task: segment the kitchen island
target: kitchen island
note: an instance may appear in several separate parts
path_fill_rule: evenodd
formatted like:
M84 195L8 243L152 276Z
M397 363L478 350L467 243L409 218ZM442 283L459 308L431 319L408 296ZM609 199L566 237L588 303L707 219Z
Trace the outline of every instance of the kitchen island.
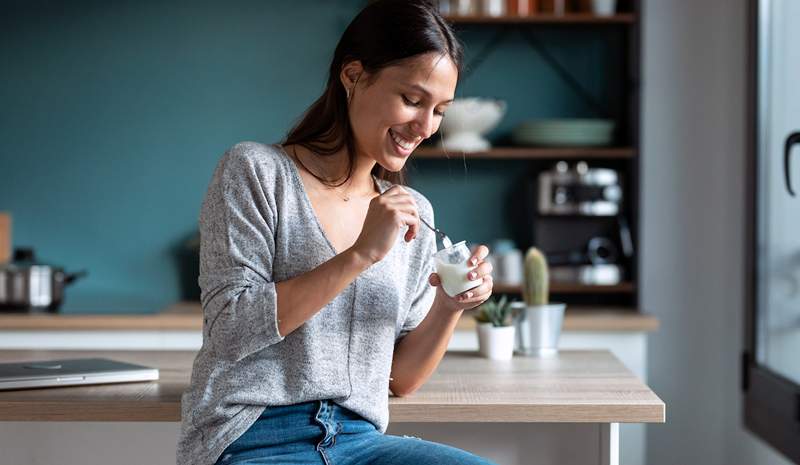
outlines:
M619 423L657 423L665 420L665 404L608 351L564 351L552 358L516 357L509 362L491 361L469 351L451 351L445 356L436 372L420 390L406 398L390 398L390 433L412 435L457 446L488 457L502 464L619 464ZM158 367L162 378L153 382L11 391L0 392L0 449L17 463L105 463L93 458L108 457L108 451L92 451L91 447L108 447L115 429L142 445L141 453L130 457L118 455L113 463L172 463L180 413L180 396L188 383L194 351L88 351L0 350L0 362L23 361L86 357L103 357ZM28 429L37 424L35 431L54 426L61 431L58 441L77 434L83 439L81 446L68 451L43 444L40 438L11 433ZM93 428L79 430L73 426L76 421L93 423ZM159 432L150 439L159 444L145 444L146 430ZM88 434L93 431L97 437L86 444ZM135 428L139 422L146 422L145 428ZM152 422L167 422L167 428Z
M154 313L102 314L81 313L31 314L0 314L0 350L22 350L35 349L66 350L197 351L202 343L202 311L198 302L186 301L176 303ZM623 308L607 308L570 306L566 311L560 343L560 348L582 350L606 349L610 351L632 372L642 380L647 381L647 336L658 329L660 321L652 315ZM620 426L620 439L624 444L621 461L625 465L645 465L645 423L628 423ZM448 351L477 350L478 344L474 320L470 312L465 312L458 324L448 347Z

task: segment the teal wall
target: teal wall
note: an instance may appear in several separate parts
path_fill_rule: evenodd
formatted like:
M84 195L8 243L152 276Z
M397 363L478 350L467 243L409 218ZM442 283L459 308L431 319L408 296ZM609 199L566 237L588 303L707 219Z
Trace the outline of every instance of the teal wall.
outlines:
M154 312L181 298L178 253L184 240L195 231L200 204L216 161L225 149L240 140L277 141L321 91L327 66L339 36L364 1L316 1L301 2L258 1L226 3L177 1L153 2L3 2L4 14L0 21L0 103L0 209L13 213L15 246L34 246L40 258L71 270L89 269L89 276L68 288L63 312ZM455 237L484 242L511 233L504 208L516 182L525 175L525 163L455 161L416 161L410 169L414 186L429 196L437 211L438 223ZM519 38L511 38L459 87L457 96L495 96L509 101L509 116L492 136L501 139L516 122L531 116L590 116L590 112ZM609 100L604 65L614 34L556 30L539 34L601 100ZM490 38L490 31L470 29L464 33L469 56Z

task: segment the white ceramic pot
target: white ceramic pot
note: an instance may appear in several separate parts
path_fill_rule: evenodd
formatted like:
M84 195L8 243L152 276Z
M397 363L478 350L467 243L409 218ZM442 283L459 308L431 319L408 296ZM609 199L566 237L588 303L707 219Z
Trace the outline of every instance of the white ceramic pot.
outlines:
M466 152L486 151L492 146L484 136L498 124L506 111L506 102L498 100L485 98L464 98L453 101L448 108L440 127L443 148L447 150Z
M491 323L480 323L477 328L480 354L485 357L494 360L510 360L514 354L515 331L515 326L494 327Z

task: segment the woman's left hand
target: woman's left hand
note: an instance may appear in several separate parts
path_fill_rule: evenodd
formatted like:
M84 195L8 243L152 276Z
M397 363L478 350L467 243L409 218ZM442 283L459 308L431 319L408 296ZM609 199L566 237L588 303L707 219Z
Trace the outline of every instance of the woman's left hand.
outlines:
M441 301L443 305L454 311L470 309L478 306L488 299L492 295L493 281L491 273L493 268L491 264L484 261L489 253L488 247L484 245L479 245L473 249L471 258L468 260L471 268L467 278L479 285L474 288L453 297L447 295L441 285L441 280L437 273L432 273L429 278L429 283L433 286L437 287L437 293L436 300Z

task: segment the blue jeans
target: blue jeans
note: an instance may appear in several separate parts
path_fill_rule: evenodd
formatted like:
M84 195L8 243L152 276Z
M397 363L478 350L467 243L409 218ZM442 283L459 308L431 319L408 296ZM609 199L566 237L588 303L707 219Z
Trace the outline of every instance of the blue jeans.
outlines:
M240 437L225 449L216 465L297 464L338 465L397 465L402 464L425 465L494 465L492 462L465 451L449 446L411 437L403 437L383 434L376 429L374 425L353 412L329 401L324 400L277 407L268 407L255 423Z

